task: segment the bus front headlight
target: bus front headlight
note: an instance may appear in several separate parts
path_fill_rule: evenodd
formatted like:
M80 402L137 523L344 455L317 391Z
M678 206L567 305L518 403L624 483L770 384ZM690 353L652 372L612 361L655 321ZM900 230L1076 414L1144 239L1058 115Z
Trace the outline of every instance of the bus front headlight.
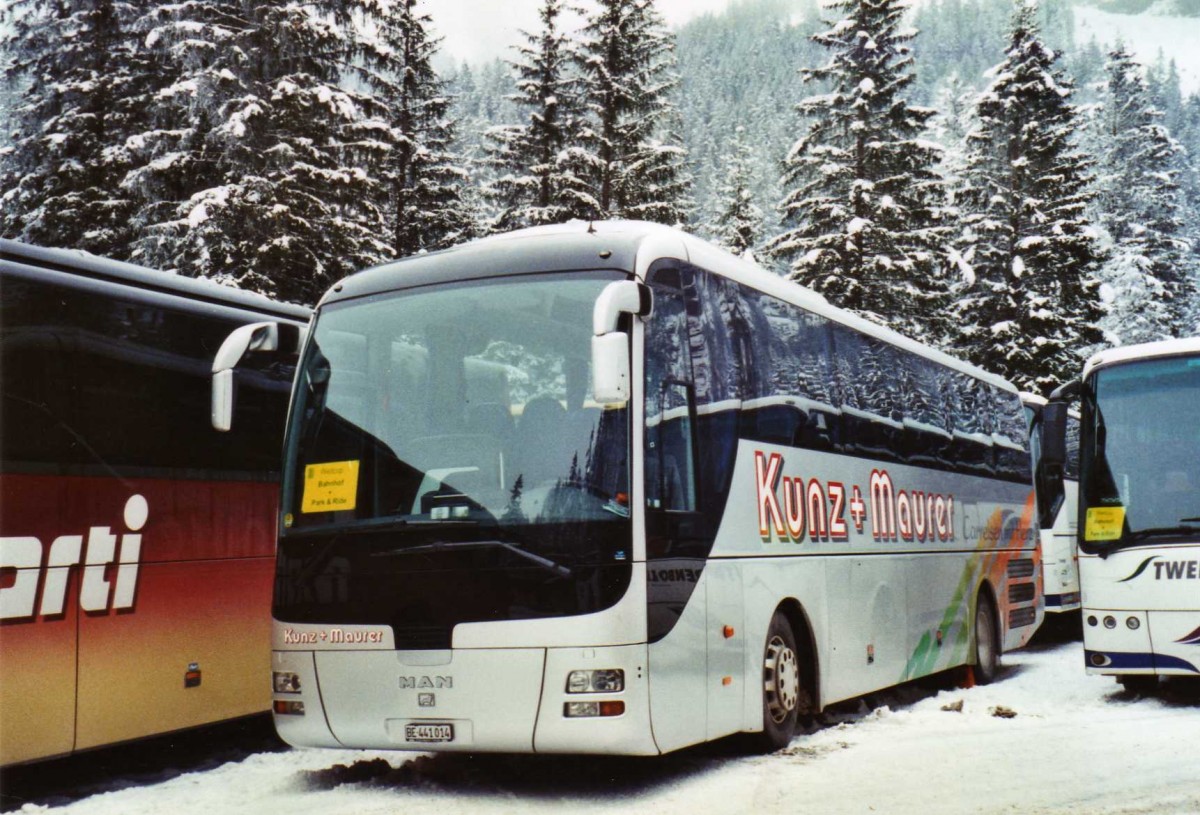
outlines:
M566 688L566 693L614 693L624 691L624 672L620 669L600 669L598 670L576 670L570 672L567 679Z
M301 683L299 674L288 672L273 672L273 688L275 693L299 693L301 690Z

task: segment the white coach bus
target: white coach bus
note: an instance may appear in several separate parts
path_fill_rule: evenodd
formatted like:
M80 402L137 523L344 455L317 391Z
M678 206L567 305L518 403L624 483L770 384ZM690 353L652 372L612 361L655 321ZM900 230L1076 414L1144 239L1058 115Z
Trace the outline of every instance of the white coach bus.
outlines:
M323 299L303 350L287 433L273 617L274 713L279 734L294 745L421 750L657 754L744 731L765 750L787 744L802 712L957 666L974 665L976 680L992 679L1001 652L1024 644L1042 618L1041 574L1025 421L1017 391L1005 381L831 307L818 296L676 230L633 222L573 223L493 238L367 270L340 283ZM230 339L215 367L220 381L247 342Z
M1079 583L1077 535L1080 419L1079 412L1068 410L1065 441L1066 454L1061 471L1061 488L1039 484L1037 500L1044 579L1044 602L1046 613L1068 616L1073 625L1081 604ZM1035 479L1045 478L1044 471L1039 466L1042 410L1047 400L1039 395L1022 392L1021 397L1030 425L1030 440L1034 461Z
M1082 418L1079 495L1080 569L1085 663L1088 673L1115 676L1127 689L1140 692L1155 688L1160 676L1200 676L1200 460L1200 337L1117 348L1099 353L1087 361L1081 382L1072 383L1052 395L1051 405L1079 394ZM1046 459L1063 459L1064 409L1060 403L1053 415L1046 414L1043 445Z

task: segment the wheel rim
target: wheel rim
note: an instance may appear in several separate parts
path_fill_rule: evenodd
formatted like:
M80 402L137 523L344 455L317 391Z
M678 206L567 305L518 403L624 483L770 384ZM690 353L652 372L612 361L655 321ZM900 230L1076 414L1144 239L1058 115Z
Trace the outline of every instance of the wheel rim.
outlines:
M769 715L776 724L782 724L796 708L799 695L799 674L798 661L794 650L787 645L779 635L774 635L768 643L764 663L764 689Z
M977 609L976 621L977 661L979 667L983 670L989 672L995 661L995 649L994 633L989 609L982 601Z

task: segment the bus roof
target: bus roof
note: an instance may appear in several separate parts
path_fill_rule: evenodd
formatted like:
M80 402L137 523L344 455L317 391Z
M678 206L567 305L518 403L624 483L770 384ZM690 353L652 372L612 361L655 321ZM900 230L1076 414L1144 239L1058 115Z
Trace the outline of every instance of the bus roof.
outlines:
M118 283L140 289L179 296L199 302L235 307L296 321L307 322L311 315L311 308L274 301L263 295L236 289L207 280L188 278L132 264L107 259L82 251L44 248L0 238L0 262L7 262L30 268L74 274L92 280Z
M1099 369L1123 363L1147 359L1200 354L1200 337L1190 337L1124 346L1102 351L1092 356L1084 366L1083 375L1084 380Z
M680 230L649 222L612 220L591 222L575 220L563 224L529 228L481 239L454 248L395 261L360 272L338 283L322 300L322 304L423 285L502 276L507 274L599 270L626 271L644 280L650 264L657 259L675 257L835 321L866 334L1014 393L1018 389L1001 377L835 307L818 294Z

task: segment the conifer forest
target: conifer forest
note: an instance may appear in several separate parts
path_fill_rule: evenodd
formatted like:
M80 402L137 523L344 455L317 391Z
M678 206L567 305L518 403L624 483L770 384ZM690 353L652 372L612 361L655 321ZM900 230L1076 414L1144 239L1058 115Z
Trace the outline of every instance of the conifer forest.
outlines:
M1186 86L1170 58L1140 59L1125 45L1078 38L1074 17L1084 6L1135 17L1151 8L1194 22L1200 3L1182 0L744 0L671 29L653 0L539 0L538 23L505 58L460 62L441 52L436 0L187 0L0 0L0 238L78 250L312 305L337 280L367 266L509 230L576 219L637 219L682 227L810 288L835 304L1042 392L1078 373L1084 357L1103 347L1196 334L1200 310L1200 92Z

